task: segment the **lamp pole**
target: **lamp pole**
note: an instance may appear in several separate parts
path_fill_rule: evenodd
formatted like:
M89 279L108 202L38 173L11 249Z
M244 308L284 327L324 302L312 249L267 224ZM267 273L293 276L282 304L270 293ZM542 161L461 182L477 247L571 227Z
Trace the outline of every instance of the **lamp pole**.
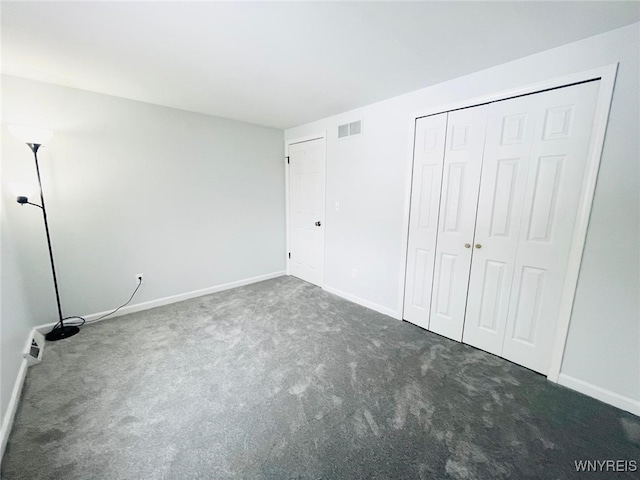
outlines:
M37 152L41 145L37 143L27 143L34 155L37 176L40 192L41 205L38 205L42 210L50 260L53 277L57 306L59 322L50 332L45 335L46 340L53 341L58 340L72 336L79 332L78 326L65 326L62 311L56 273L48 222L47 214L43 192L39 167ZM19 203L27 203L27 201L21 202L19 197Z

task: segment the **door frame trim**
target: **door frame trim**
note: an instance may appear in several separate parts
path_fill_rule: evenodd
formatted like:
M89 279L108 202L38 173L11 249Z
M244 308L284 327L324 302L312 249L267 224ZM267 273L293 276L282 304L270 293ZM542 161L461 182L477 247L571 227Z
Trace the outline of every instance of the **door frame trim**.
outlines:
M410 120L408 150L406 165L402 244L402 265L398 301L400 320L404 319L404 303L409 224L411 183L412 178L416 120L423 117L475 106L571 85L592 80L600 80L600 84L584 178L563 288L555 337L547 377L552 382L558 382L568 334L589 221L606 132L618 65L618 62L590 70L579 72L524 86L466 100L430 108L412 114Z
M326 251L325 247L326 241L326 202L327 154L326 130L319 133L291 139L285 139L284 144L284 150L285 154L284 159L285 187L285 242L286 244L285 255L286 275L290 275L290 260L288 256L290 249L290 216L289 212L290 206L290 197L289 192L290 188L289 165L287 161L289 154L289 147L295 144L322 139L324 143L324 170L325 174L323 180L323 188L325 192L325 198L322 215L325 225L323 237L323 273L320 287L324 288L325 271L326 261Z

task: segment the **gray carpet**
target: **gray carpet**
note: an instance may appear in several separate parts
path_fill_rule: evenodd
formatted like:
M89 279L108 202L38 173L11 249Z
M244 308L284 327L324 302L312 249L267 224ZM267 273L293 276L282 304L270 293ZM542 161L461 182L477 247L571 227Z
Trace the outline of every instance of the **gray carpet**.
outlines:
M432 478L437 479L505 478L534 479L585 478L575 472L574 460L591 459L640 460L640 418L546 381L544 377L496 357L385 316L346 301L290 276L272 280L86 326L78 336L47 345L44 361L29 370L15 424L2 465L2 479L252 479ZM585 476L594 478L638 478L636 473Z

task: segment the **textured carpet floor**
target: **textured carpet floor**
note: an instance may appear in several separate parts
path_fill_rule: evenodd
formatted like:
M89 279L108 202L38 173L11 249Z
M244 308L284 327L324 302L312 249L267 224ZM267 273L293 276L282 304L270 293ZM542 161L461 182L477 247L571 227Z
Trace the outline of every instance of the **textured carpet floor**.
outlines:
M29 370L17 416L2 465L2 480L33 479L262 479L423 478L444 479L499 478L536 479L585 478L575 473L574 460L588 459L640 460L640 418L549 382L545 378L496 357L353 304L291 277L280 278L90 325L77 336L47 345L43 362ZM637 472L590 477L586 478L637 478Z

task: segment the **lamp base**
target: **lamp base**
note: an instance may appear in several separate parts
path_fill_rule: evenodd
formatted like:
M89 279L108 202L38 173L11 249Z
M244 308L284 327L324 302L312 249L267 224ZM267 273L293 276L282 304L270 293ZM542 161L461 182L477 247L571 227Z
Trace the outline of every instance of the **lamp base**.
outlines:
M76 334L80 331L79 327L75 326L65 326L61 327L55 328L44 336L47 341L55 341L70 337Z

